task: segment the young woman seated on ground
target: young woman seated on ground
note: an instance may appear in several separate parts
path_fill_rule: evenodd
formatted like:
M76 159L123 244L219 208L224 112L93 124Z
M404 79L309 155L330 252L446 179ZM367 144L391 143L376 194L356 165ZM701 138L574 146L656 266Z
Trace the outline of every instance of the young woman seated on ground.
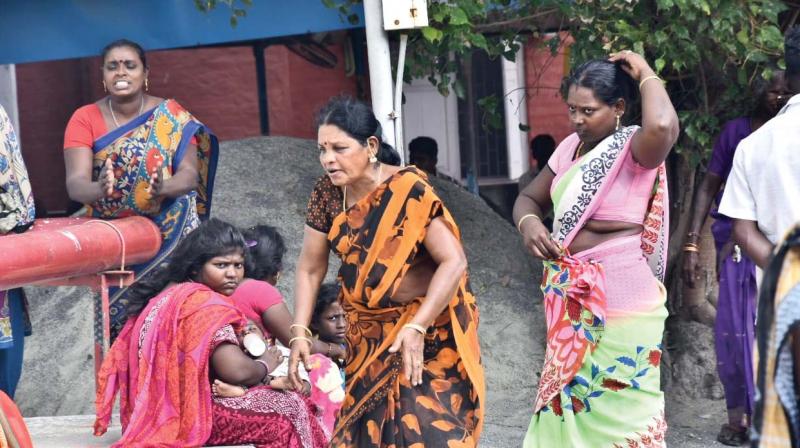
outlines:
M230 297L238 309L259 328L264 339L277 339L275 351L289 346L291 340L290 327L293 319L284 302L281 294L275 286L282 272L282 260L286 250L282 237L274 227L266 225L258 225L243 231L247 249L246 277ZM312 403L322 410L323 420L326 426L332 426L344 397L342 378L332 362L324 356L314 355L308 364L310 389L306 386L305 391ZM225 382L224 378L214 384L214 392L216 397L221 399L242 397L246 400L251 392L237 387L238 382ZM288 357L288 353L284 352L284 362L271 374L276 389L282 389L280 385L287 371L285 361ZM315 339L313 343L314 353L326 354L330 348L328 344ZM336 354L343 358L344 352L339 350Z
M291 337L290 328L293 319L281 294L275 286L280 277L283 268L282 263L286 248L282 237L275 227L267 225L257 225L243 231L248 248L248 265L246 269L246 278L231 297L242 312L259 327L266 339L274 338L288 348ZM323 354L333 359L343 359L345 355L344 351L335 341L333 346L317 338L313 340L312 353ZM338 297L338 288L335 295Z
M137 317L128 321L108 354L98 375L96 435L104 434L109 424L116 393L120 393L122 437L114 446L191 446L253 444L260 447L322 448L328 446L333 425L331 414L335 407L320 405L311 397L289 391L277 391L263 384L279 364L266 355L254 360L243 352L236 337L236 330L246 326L246 320L230 297L243 278L246 243L236 227L212 218L189 234L180 242L167 266L140 282L132 289L130 314ZM211 385L215 379L251 386L245 398L212 397ZM329 361L327 369L321 365L315 373L341 380Z

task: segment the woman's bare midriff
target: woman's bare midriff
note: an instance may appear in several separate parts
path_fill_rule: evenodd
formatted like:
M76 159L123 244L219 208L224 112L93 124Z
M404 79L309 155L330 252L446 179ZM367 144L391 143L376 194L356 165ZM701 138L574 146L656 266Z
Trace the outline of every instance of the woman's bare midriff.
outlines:
M590 218L578 233L569 246L569 253L574 254L594 247L602 243L613 239L640 234L643 230L643 225L618 221L611 221L591 220Z
M391 301L402 303L407 303L418 297L425 296L434 273L436 271L437 265L429 255L426 253L420 255L413 263L405 275Z

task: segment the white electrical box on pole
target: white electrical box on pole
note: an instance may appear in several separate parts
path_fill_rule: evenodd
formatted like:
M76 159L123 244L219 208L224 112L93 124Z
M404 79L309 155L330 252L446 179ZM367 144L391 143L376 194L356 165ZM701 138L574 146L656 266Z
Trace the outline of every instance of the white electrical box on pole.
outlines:
M428 26L427 0L388 0L383 2L383 17L384 29L388 31L393 30L398 30L420 28Z

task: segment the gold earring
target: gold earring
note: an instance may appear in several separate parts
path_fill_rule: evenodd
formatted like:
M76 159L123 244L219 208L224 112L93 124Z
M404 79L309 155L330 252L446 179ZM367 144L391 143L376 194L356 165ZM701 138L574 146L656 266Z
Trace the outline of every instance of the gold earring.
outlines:
M103 79L102 83L104 91L105 92L107 93L108 91L107 86L104 80Z
M615 130L619 130L620 126L620 119L621 115L617 115L616 118L616 126Z
M148 78L146 78L144 82L145 91L149 91Z

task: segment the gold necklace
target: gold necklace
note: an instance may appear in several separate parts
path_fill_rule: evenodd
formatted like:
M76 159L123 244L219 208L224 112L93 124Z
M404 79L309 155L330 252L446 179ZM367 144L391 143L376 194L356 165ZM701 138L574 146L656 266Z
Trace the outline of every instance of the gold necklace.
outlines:
M578 159L578 158L582 156L581 152L583 148L584 144L584 143L582 140L577 148L575 153L573 157L573 161Z
M113 121L116 127L119 128L120 126L117 120L113 109L111 100L110 95L107 99L107 101L108 107ZM141 100L138 116L142 115L144 104L144 95L142 95Z
M346 201L347 190L346 189L346 184L343 188L343 190L342 211L346 211L347 210ZM377 184L380 184L382 180L382 168L383 164L379 162L379 166Z

